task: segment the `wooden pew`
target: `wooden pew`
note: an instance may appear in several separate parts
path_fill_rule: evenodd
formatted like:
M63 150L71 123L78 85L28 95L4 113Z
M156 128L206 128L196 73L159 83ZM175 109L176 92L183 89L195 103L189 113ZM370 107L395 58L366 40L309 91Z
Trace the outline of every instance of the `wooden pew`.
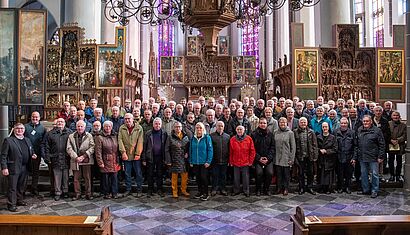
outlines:
M352 216L320 217L308 216L306 220L303 209L300 207L296 207L296 214L291 216L291 220L293 223L293 234L298 235L324 234L339 235L410 235L410 215L397 215L375 216Z
M108 207L104 207L100 216L92 217L94 216L56 216L34 215L0 215L0 235L114 235L113 224L113 217Z

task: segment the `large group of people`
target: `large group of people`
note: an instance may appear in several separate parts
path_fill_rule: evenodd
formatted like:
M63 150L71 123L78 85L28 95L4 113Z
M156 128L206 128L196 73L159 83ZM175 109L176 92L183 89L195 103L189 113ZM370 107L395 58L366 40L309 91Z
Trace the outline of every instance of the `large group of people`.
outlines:
M94 179L99 179L101 197L118 199L120 186L124 182L125 190L121 196L151 197L155 192L162 197L166 194L163 185L165 179L170 179L173 199L181 196L190 197L187 187L189 179L194 179L199 189L193 198L205 201L218 193L222 195L272 195L271 184L276 181L276 194L288 195L291 179L299 183L297 193L351 193L352 178L358 183L358 193L378 197L379 182L385 180L387 165L390 175L389 181L401 181L402 156L405 150L406 126L401 120L399 111L394 111L392 101L384 102L383 106L361 99L357 101L340 99L326 101L320 96L315 100L275 98L267 100L246 97L241 101L233 99L228 103L222 95L217 100L211 96L207 99L201 96L196 102L182 98L179 103L160 97L158 104L154 98L132 101L127 99L122 107L120 97L114 97L112 106L104 113L94 98L87 103L80 100L77 105L65 102L51 130L47 131L40 122L40 114L33 111L29 124L15 123L11 136L4 140L1 151L1 173L8 178L8 209L16 212L17 206L26 205L23 197L26 190L30 189L33 195L38 195L39 166L42 158L48 164L52 194L55 200L69 197L69 178L73 176L74 192L70 192L73 200L87 199L92 200L95 194ZM255 191L251 192L249 183L255 177ZM28 171L32 173L31 185L27 186ZM227 191L227 182L233 182L232 192ZM143 195L143 182L149 185ZM137 191L133 192L133 178L136 184Z

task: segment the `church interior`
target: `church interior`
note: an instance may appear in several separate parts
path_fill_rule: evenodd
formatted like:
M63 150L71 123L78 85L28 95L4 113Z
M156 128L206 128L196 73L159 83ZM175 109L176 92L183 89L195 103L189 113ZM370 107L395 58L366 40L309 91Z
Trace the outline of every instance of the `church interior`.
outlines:
M325 234L410 234L410 154L410 145L407 141L410 93L410 2L404 0L0 0L0 141L1 145L0 204L0 234ZM105 139L115 135L115 169L113 174L104 171L107 165ZM88 134L92 140L92 153L80 150ZM67 131L64 141L52 139L62 118L61 136ZM205 146L205 163L196 162L202 155L192 149L200 149L200 142ZM62 154L51 151L62 152L65 167L57 169L53 161ZM234 158L248 154L245 165L237 166ZM182 155L182 162L175 174L174 162L177 155ZM257 131L273 137L270 143L265 135L261 145ZM225 163L214 163L219 156L229 156ZM141 130L141 139L133 139L138 126ZM332 149L324 144L334 138ZM226 145L221 142L224 134L228 137ZM209 163L209 147L214 158ZM264 154L273 157L266 163ZM250 148L245 142L248 138L252 143ZM20 151L13 153L13 144ZM215 140L220 133L221 143Z

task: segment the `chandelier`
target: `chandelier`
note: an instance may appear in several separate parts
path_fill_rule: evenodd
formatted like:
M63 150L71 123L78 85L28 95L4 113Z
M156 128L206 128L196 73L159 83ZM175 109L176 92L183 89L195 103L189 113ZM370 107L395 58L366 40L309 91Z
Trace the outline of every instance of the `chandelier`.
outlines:
M264 16L272 14L276 10L281 9L287 2L291 11L298 11L304 7L316 6L321 0L101 0L104 7L105 18L112 23L118 23L125 26L129 23L130 19L134 17L141 24L156 26L161 24L168 19L176 20L180 22L183 30L194 28L198 28L204 36L205 40L205 45L207 54L216 55L216 42L219 31L234 22L237 22L237 27L245 27L249 25L258 26L262 24Z

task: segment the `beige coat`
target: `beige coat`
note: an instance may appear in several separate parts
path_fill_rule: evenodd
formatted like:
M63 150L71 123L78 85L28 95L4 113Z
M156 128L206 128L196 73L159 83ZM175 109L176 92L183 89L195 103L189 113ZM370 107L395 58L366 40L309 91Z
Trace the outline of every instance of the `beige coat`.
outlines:
M75 139L75 134L78 132L73 132L75 133L70 134L68 138L66 150L68 155L70 156L70 169L73 170L79 170L79 165L93 165L94 163L94 147L95 145L93 137L90 133L86 132L84 137L83 138L82 143L79 149L77 149L77 147ZM83 152L89 157L89 161L86 163L77 163L76 158L80 156L79 152Z
M128 131L126 124L124 124L120 127L118 135L118 144L120 153L122 154L126 152L129 161L130 161L134 160L135 156L141 156L141 155L143 148L143 130L141 126L142 125L136 124L135 125L130 135Z

